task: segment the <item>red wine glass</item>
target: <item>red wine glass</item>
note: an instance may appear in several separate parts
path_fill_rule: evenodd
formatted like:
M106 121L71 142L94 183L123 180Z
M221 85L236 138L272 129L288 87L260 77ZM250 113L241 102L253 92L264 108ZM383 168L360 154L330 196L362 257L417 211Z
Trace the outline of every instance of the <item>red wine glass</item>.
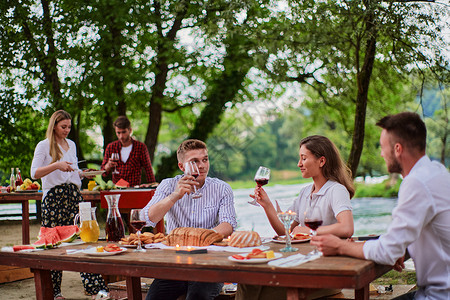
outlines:
M305 218L304 217L305 226L309 227L310 229L311 235L313 236L317 235L317 231L318 227L322 225L323 221L321 211L319 206L317 206L317 201L313 201L311 198L310 201L306 209L304 214ZM318 254L319 252L316 247L313 251L313 254Z
M269 182L270 176L270 169L262 166L260 166L257 171L255 175L254 179L256 183L258 188L259 188L265 185ZM248 201L248 203L256 206L260 206L259 205L256 200L256 199L251 200L253 201Z
M196 180L200 174L198 167L196 163L197 162L189 161L187 163L186 161L184 165L185 171L183 172L187 175L193 176ZM195 185L194 186L194 193L190 196L195 199L198 198L202 197L202 193L198 191Z
M111 156L111 160L115 162L117 164L119 162L119 153L112 153ZM119 174L119 172L117 170L117 165L114 167L114 171L111 173L115 174Z
M136 230L136 233L138 238L138 242L137 249L134 250L134 252L146 252L146 251L142 246L140 236L142 228L146 225L146 221L142 220L140 216L141 209L132 209L130 213L130 223L132 227Z

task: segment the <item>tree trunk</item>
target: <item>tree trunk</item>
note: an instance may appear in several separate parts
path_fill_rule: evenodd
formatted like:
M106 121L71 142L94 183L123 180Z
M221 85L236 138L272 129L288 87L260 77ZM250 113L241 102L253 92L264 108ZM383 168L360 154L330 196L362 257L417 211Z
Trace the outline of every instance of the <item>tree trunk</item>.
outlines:
M357 93L355 113L354 130L352 138L352 145L348 161L348 165L352 173L354 179L357 175L357 171L363 148L365 133L365 128L366 112L368 100L368 94L370 82L370 78L373 70L373 65L375 60L376 48L376 31L373 25L373 17L370 13L366 23L366 28L370 35L366 43L364 63L361 70L357 76L357 83L358 89Z
M238 45L228 47L228 54L224 60L225 69L221 77L216 79L210 86L214 86L208 95L206 102L207 104L200 116L197 120L193 129L189 134L189 138L199 139L206 142L209 136L220 122L222 116L225 110L225 104L233 100L238 91L242 88L242 84L250 68L250 59L244 50ZM177 158L176 151L173 151L170 156L163 157L161 163L158 167L157 180L159 181L164 178L170 177L178 170L177 163Z

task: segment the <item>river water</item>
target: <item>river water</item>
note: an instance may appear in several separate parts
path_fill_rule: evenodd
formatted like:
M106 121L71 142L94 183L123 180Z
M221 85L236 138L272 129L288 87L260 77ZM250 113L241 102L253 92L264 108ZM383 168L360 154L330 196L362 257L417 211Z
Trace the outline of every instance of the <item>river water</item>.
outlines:
M397 198L355 198L351 200L355 225L355 235L380 234L385 233L391 220L391 213L397 202ZM254 189L234 189L235 204L238 222L238 230L255 230L262 236L269 237L275 235L275 232L270 225L262 208L251 205L246 202L252 199L248 195L253 193ZM264 188L273 202L276 199L279 203L282 210L287 210L298 194L301 188L309 184L287 185L275 185Z

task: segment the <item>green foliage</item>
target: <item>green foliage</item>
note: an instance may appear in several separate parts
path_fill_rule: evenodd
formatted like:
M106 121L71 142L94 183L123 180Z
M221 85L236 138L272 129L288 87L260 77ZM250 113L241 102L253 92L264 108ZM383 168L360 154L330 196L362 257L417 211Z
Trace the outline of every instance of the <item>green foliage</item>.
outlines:
M391 184L391 180L387 180L381 183L374 184L370 184L356 183L355 186L356 187L355 198L374 197L392 198L398 196L398 191L401 183L401 179L397 179L394 185Z

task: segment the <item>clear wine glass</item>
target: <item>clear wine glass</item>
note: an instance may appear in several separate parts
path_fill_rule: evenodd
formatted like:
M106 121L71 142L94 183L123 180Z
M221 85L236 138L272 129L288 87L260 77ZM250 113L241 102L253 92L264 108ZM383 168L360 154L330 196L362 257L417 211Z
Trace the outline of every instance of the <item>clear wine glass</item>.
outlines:
M290 227L295 218L296 214L297 213L290 211L286 211L288 212L280 212L277 214L280 220L283 224L285 227L285 238L286 244L285 248L279 250L282 252L294 252L298 250L298 249L291 246L291 244Z
M145 226L146 222L147 221L141 220L140 215L141 209L132 209L130 213L130 223L132 227L136 230L136 233L138 238L138 242L137 249L134 250L134 252L146 252L146 251L142 246L140 237L142 228Z
M187 175L193 176L195 179L198 178L199 174L199 170L197 165L196 162L190 161L186 162L185 161L184 167L185 171L183 172ZM194 186L194 193L190 196L195 199L198 198L202 197L202 193L198 191L195 185Z
M118 163L120 158L119 157L119 153L112 153L111 156L111 160L113 160L116 164ZM118 172L116 167L118 166L115 166L114 169L115 170L111 173L115 174L119 174L119 172Z
M317 235L317 231L318 227L322 225L323 221L323 219L320 208L321 207L317 206L317 201L313 201L311 198L310 201L304 213L305 218L304 219L305 225L310 228L311 235L313 236ZM312 254L317 254L321 253L319 252L316 247L312 252L314 253Z
M260 166L257 171L255 175L254 179L257 184L257 187L260 188L260 187L265 185L269 182L270 176L270 169L262 166ZM253 201L248 201L248 203L256 206L260 206L259 205L256 200L256 199L251 200Z

